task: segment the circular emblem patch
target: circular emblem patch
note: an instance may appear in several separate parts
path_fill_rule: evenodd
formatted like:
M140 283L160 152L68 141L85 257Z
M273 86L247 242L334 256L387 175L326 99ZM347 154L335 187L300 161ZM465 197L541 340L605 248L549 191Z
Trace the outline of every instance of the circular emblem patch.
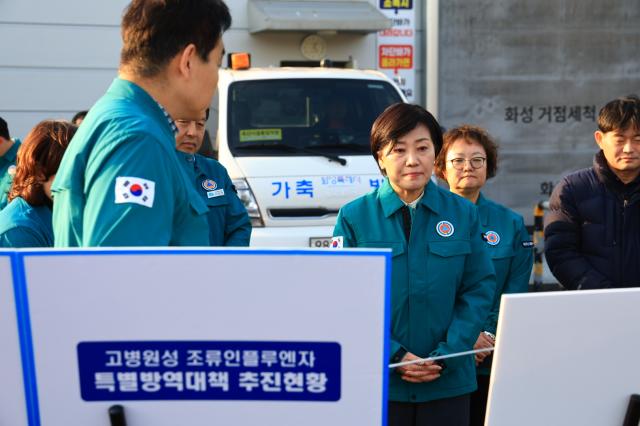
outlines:
M16 172L16 166L14 165L10 165L7 170L7 172L11 177L15 176Z
M212 191L216 189L218 187L217 186L216 182L210 179L207 179L202 182L202 187L207 191Z
M142 186L138 184L133 184L132 186L131 184L130 190L131 194L137 197L141 195L143 191Z
M436 230L439 235L443 237L450 237L454 232L454 227L450 222L446 221L440 221L436 226Z
M489 231L485 233L485 239L488 244L493 246L497 245L500 241L500 237L499 234L494 231Z

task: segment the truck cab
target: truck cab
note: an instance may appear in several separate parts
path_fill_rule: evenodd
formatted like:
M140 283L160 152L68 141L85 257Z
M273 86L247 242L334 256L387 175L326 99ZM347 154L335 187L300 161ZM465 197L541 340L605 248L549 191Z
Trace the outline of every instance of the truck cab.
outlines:
M376 117L390 104L407 101L401 92L384 74L374 71L320 68L252 68L244 70L221 70L219 80L217 146L219 160L227 169L252 221L253 229L250 245L260 247L328 247L340 206L381 185L383 178L370 152L369 137L371 126Z

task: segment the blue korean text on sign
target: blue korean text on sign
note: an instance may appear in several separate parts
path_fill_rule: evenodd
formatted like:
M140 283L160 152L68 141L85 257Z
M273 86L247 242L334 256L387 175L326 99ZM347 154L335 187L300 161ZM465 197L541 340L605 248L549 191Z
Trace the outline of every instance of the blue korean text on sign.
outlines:
M77 347L82 400L89 401L135 400L271 400L294 401L336 401L340 400L341 372L341 349L339 344L334 342L265 342L231 341L142 341L138 342L80 342Z
M313 198L313 182L308 180L304 180L296 181L296 194L299 195L305 195L311 197L309 198Z
M345 186L357 184L361 183L361 176L342 175L340 176L321 176L321 185L340 186Z
M284 181L286 182L272 182L272 183L276 188L274 192L273 191L272 196L276 196L282 192L284 188L284 195L287 200L289 197L289 193L291 188L288 182Z
M369 186L372 188L379 188L380 186L384 181L384 179L369 179Z

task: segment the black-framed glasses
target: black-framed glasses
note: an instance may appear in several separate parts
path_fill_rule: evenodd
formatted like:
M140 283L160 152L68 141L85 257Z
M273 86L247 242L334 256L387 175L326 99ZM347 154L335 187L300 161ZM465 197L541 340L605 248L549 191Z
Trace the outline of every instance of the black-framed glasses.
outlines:
M486 159L485 157L474 157L470 159L460 158L456 158L449 160L451 163L453 168L457 170L463 170L466 162L469 162L473 169L477 169L481 168L485 165Z

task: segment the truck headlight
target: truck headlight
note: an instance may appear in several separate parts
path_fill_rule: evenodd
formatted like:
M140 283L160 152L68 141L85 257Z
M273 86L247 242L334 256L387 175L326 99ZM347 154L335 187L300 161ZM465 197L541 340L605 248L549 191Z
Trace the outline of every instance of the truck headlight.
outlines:
M256 200L245 178L231 180L236 189L238 197L243 203L248 213L251 223L253 227L263 227L264 225Z

